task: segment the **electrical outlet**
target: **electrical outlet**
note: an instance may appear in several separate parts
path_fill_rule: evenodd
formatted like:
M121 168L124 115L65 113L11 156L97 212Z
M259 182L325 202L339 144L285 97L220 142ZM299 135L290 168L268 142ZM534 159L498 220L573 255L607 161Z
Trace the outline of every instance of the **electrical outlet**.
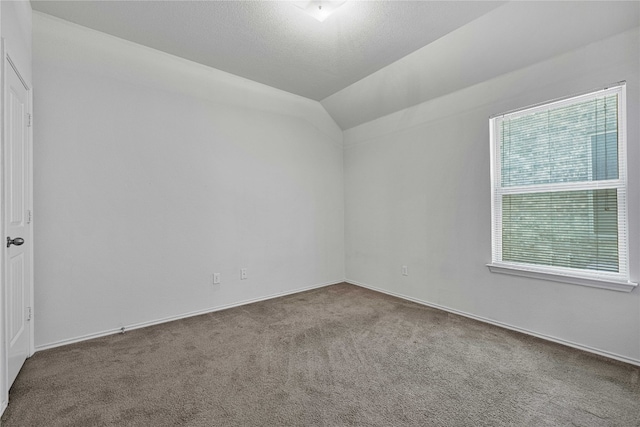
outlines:
M247 270L246 268L242 268L240 271L240 276L241 280L243 280L247 279Z
M213 284L220 284L221 280L220 273L213 273Z
M402 265L402 275L404 276L408 276L408 266L404 265L403 267Z

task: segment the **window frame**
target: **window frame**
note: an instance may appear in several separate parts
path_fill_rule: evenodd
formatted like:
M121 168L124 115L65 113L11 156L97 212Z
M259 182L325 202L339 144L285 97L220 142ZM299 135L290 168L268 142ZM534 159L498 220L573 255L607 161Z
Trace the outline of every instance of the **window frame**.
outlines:
M630 281L629 275L628 212L627 200L628 190L627 175L626 106L626 85L624 81L605 88L517 109L490 117L491 193L491 217L492 261L487 265L491 272L508 274L607 289L629 292L638 285ZM516 118L563 107L614 94L618 95L618 108L617 112L618 128L618 178L598 181L563 182L559 183L522 185L502 187L501 170L502 164L500 144L502 120ZM619 260L618 272L607 272L575 268L523 263L502 260L502 196L510 194L518 194L599 189L616 189L618 196L618 228L617 232Z

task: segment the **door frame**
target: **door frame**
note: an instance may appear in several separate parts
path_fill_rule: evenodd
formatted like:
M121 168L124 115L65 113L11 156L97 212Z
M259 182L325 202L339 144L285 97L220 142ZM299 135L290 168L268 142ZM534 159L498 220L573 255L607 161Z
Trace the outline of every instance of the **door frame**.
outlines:
M6 88L8 67L12 68L27 90L28 113L33 117L33 91L31 86L24 78L13 60L3 37L0 41L0 50L2 57L0 68L0 118L2 125L0 135L0 231L2 236L6 236L5 223L5 210L4 177L5 167L4 148L6 140L6 126L5 122L6 106ZM8 381L8 344L6 340L8 336L7 328L8 324L6 317L7 309L6 287L5 278L7 252L3 249L0 256L0 307L2 307L2 314L0 318L0 359L1 363L0 370L0 415L8 403L9 386ZM32 314L28 326L29 340L28 357L32 356L35 350L34 341L34 272L33 215L30 222L30 234L31 244L28 249L30 258L28 287L29 291L29 304ZM27 177L26 181L28 196L26 201L27 209L33 212L33 118L27 128Z

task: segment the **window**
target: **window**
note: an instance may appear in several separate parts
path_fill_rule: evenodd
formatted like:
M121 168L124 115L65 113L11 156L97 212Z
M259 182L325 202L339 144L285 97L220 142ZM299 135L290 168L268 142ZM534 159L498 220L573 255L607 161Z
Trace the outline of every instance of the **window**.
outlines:
M625 132L625 84L613 87L504 114L491 118L492 178L492 262L489 266L493 271L627 291L637 286L629 281L626 202L627 198Z

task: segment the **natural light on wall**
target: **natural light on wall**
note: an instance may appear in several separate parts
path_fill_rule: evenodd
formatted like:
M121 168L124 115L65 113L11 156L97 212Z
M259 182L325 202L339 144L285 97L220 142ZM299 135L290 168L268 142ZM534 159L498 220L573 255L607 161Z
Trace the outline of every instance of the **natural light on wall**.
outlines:
M334 12L342 5L347 1L343 0L341 1L296 1L292 2L293 4L301 9L311 16L318 20L318 21L322 22Z

